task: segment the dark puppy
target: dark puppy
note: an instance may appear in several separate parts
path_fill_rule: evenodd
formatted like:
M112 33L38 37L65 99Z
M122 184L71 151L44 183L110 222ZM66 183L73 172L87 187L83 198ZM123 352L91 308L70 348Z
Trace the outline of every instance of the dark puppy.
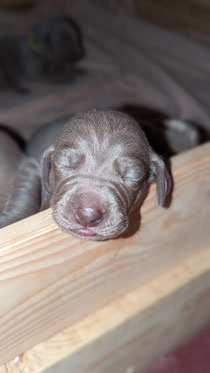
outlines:
M15 219L37 212L31 207L37 199L37 185L39 179L42 186L42 209L52 207L54 219L60 227L63 230L81 237L97 240L104 240L118 236L128 228L129 215L132 210L140 204L143 195L150 182L157 181L157 206L163 206L171 184L170 176L163 161L151 148L139 124L127 115L116 111L108 111L94 110L75 115L62 129L59 136L53 142L52 130L49 126L41 130L40 136L36 135L29 147L29 155L37 157L28 159L28 164L21 169L28 170L28 178L19 174L19 186L28 202L21 206L14 198L11 204L12 209L8 209L0 219L0 226L8 224ZM43 152L47 145L51 145L47 149ZM39 144L40 154L37 153ZM57 135L55 130L53 135ZM29 199L30 194L31 206Z
M77 71L74 66L83 56L83 49L80 32L75 22L64 17L46 19L34 27L29 35L11 36L0 37L0 87L9 86L14 89L21 92L26 92L27 90L21 83L21 78L24 77L31 79L35 79L40 78L44 79L49 78L54 81L64 81L71 82L75 77Z

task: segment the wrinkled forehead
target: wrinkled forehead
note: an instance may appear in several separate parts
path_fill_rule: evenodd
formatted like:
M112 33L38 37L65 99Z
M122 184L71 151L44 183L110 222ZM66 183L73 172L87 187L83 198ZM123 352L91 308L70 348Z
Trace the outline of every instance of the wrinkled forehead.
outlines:
M84 153L88 156L93 155L98 158L108 157L110 156L114 158L125 156L132 157L139 157L144 158L148 156L148 150L149 146L146 138L139 124L125 114L116 112L101 112L96 111L92 112L87 112L82 115L74 117L71 121L68 122L56 144L56 148L70 148Z

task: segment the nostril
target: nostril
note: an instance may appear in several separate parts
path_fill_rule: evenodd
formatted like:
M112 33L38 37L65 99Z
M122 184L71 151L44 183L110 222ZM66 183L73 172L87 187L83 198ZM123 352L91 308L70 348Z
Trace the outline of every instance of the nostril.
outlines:
M88 207L84 207L82 208L78 208L76 212L76 219L78 223L84 226L92 227L97 225L101 222L103 218L103 214L101 210L98 208Z

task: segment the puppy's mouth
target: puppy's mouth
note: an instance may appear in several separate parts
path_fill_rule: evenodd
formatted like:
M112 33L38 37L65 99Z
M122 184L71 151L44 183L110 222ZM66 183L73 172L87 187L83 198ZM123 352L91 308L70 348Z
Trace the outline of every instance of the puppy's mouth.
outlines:
M91 230L92 229L86 228L81 228L77 229L73 232L76 234L80 236L88 237L92 237L96 236L96 233Z
M125 228L111 234L105 234L97 232L95 232L91 229L86 227L75 228L67 226L56 219L55 220L56 222L60 228L62 230L70 234L74 235L78 238L84 239L85 240L104 241L115 238L116 237L122 234L127 228L125 226Z
M128 227L128 219L126 218L127 214L118 213L119 217L119 221L113 223L112 221L107 223L106 220L101 224L96 225L96 227L79 226L73 221L67 215L63 213L62 209L58 208L61 207L57 204L56 206L53 206L53 216L56 223L57 223L61 230L73 235L77 237L85 240L104 241L109 239L113 239L122 234Z

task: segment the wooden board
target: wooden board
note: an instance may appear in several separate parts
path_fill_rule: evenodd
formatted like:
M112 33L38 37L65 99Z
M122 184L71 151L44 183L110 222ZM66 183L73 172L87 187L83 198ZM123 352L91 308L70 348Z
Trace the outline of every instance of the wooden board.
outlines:
M89 242L81 241L60 231L52 220L50 210L45 211L1 230L0 255L0 364L4 363L65 328L78 322L92 313L125 295L150 279L165 271L208 246L210 241L210 232L209 228L210 214L209 204L210 196L210 143L173 158L172 167L175 185L172 204L169 209L159 209L154 206L155 187L152 188L141 210L141 228L132 236L125 239L118 239L105 242Z
M179 265L138 288L128 294L86 317L82 320L46 341L36 346L22 355L0 367L0 373L36 373L45 371L45 373L108 373L112 372L119 373L141 373L156 358L182 343L205 325L210 322L210 247L194 255Z

